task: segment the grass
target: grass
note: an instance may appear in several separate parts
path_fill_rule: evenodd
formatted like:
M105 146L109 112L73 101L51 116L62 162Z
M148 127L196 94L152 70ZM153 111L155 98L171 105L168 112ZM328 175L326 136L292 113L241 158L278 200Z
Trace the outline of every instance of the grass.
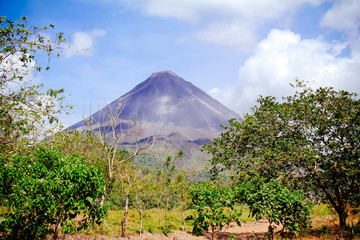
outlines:
M103 224L100 226L96 226L92 229L88 230L84 233L94 235L99 234L109 236L121 236L121 219L123 218L124 210L110 210L108 215L105 220L107 224ZM165 213L164 209L151 209L143 212L143 224L142 231L144 231L156 234L165 233ZM136 209L130 208L128 214L126 224L126 233L132 235L139 233L140 219L139 215ZM181 223L182 215L180 209L173 209L168 211L168 227L169 233L181 230L182 225ZM192 227L189 222L185 221L185 230L192 230ZM192 213L190 210L186 212L185 217Z
M105 218L106 223L87 230L84 233L92 235L119 236L121 235L121 219L123 218L124 210L109 210L108 216ZM155 234L160 234L165 232L165 209L159 209L155 208L144 211L143 216L143 224L142 231L144 231ZM135 208L130 208L128 214L126 224L126 234L132 235L139 234L140 219L138 213ZM169 233L172 233L181 230L182 225L181 223L182 215L181 210L176 208L168 211L168 227ZM249 216L249 209L245 204L240 206L236 206L243 211L243 222L252 222L257 221ZM191 221L185 221L185 230L191 231L192 229ZM192 210L187 210L185 214L185 218L192 214Z
M325 203L320 205L315 205L312 210L313 228L310 230L301 233L298 237L305 240L312 240L316 239L329 240L336 239L335 234L338 238L338 220L336 215ZM106 219L106 223L87 230L83 233L91 235L99 235L115 237L119 237L121 234L121 220L123 216L123 210L110 210ZM150 209L143 212L143 226L142 231L143 231L155 234L159 234L164 233L165 227L164 210ZM135 235L139 234L139 225L140 221L138 212L134 209L130 208L127 218L126 227L126 235ZM181 230L181 209L173 209L168 212L168 221L169 233L172 233ZM245 205L240 205L236 207L243 211L243 222L253 222L257 220L249 216L249 208ZM185 230L191 231L192 227L190 221L185 221ZM190 215L193 211L189 210L185 213L185 217ZM354 218L349 218L349 223L354 219L358 219L358 215Z
M339 234L339 232L337 215L325 204L322 204L313 206L312 215L312 221L313 229L301 233L296 239L311 240L331 240L349 238L355 238L360 237L359 235L360 229L356 230L357 232L353 233L354 229L349 229ZM117 237L121 236L121 219L123 218L124 210L110 210L106 219L106 223L99 226L97 225L82 232L83 234L95 236L102 236ZM150 209L143 212L143 226L142 230L154 234L160 234L165 232L165 221L164 217L165 213L163 209ZM138 235L140 222L139 215L135 209L130 208L127 218L126 225L126 235ZM182 214L180 209L173 209L168 211L168 221L169 233L172 233L181 230L181 222ZM243 214L243 218L242 222L252 222L257 221L249 216L249 208L245 205L240 205L236 208L242 210ZM348 224L354 226L358 223L359 215L348 216ZM190 231L193 229L190 221L185 221L185 230ZM185 216L185 217L191 214L193 210L187 210ZM0 208L0 213L5 213L5 208Z
M312 210L312 215L315 216L319 217L332 216L334 215L334 213L328 205L324 204L317 204L319 205L315 205Z

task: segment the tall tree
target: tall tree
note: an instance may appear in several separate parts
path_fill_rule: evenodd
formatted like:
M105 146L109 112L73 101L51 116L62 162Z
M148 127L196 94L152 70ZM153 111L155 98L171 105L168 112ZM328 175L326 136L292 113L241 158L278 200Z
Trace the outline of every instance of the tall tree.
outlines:
M182 228L181 226L182 231L185 231L185 212L190 202L190 196L188 190L190 186L189 178L189 174L185 174L184 170L182 170L176 175L175 180L175 185L174 190L175 188L175 193L177 196L177 200L179 203L181 207L182 215Z
M311 187L315 196L322 197L334 208L338 215L341 228L346 226L347 209L350 205L358 206L360 202L359 194L360 190L360 102L356 94L341 90L337 91L332 88L324 87L314 90L308 87L302 82L298 81L296 87L301 88L292 96L284 97L281 102L272 97L260 97L258 101L259 105L253 108L253 112L238 120L232 119L229 127L224 127L226 131L204 148L213 155L211 162L215 173L224 169L232 169L236 171L240 180L249 179L253 176L257 175L266 179L278 178L294 187Z
M33 70L41 71L42 69L35 56L39 53L46 53L49 57L54 54L60 55L62 44L65 40L62 33L57 34L55 40L49 40L45 38L43 32L50 28L54 28L54 25L42 27L37 27L28 25L26 17L22 17L21 22L16 22L6 19L6 17L0 17L0 130L0 141L1 145L0 149L1 153L8 153L30 143L33 143L39 137L43 137L45 129L49 130L55 127L58 120L57 114L65 107L62 103L63 99L61 95L64 90L43 89L44 84L34 84L31 78L31 74ZM48 65L45 69L49 69Z
M125 124L132 124L133 130L127 131L123 131L122 125L125 121L120 117L123 110L123 106L119 102L119 105L115 110L108 106L103 109L99 109L99 119L97 119L92 115L85 120L88 127L88 130L100 146L102 153L104 154L102 158L106 165L106 173L107 181L104 188L105 192L114 179L116 170L121 167L126 163L132 160L137 156L143 155L147 154L146 150L152 145L150 139L140 144L138 139L141 128L137 126L140 122L134 121ZM122 144L131 139L135 139L135 143L133 149L128 150L122 150ZM104 204L105 195L102 200Z

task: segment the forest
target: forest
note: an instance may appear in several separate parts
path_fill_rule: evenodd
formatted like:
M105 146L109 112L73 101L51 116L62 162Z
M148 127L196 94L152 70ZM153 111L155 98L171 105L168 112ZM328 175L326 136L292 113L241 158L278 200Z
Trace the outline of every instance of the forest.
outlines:
M140 236L146 232L168 236L177 231L189 232L189 238L202 235L210 239L219 239L219 232L234 224L240 227L248 221L266 221L267 231L261 235L247 236L253 239L273 239L286 238L319 239L360 238L359 210L360 192L360 101L356 94L327 87L312 89L303 81L298 80L293 85L297 92L280 100L270 96L260 97L251 112L238 119L229 119L229 123L221 134L211 142L202 146L203 150L212 156L209 162L209 179L205 181L193 181L191 174L176 168L174 162L183 156L182 149L164 154L151 150L152 143L145 142L128 149L120 148L125 136L116 128L114 120L108 129L92 128L95 124L88 119L89 131L64 131L58 115L69 113L72 107L64 104L65 89L46 89L43 83L38 84L31 79L31 71L50 71L51 58L60 57L66 42L62 33L53 33L54 25L39 27L29 25L26 16L16 22L1 16L0 21L0 165L0 239L57 239L72 235L81 235L118 237ZM312 226L312 221L322 208L334 219L333 225ZM154 169L134 166L133 161L138 158L146 159L156 158L162 162L162 166ZM113 138L110 145L103 131L111 131ZM241 239L241 235L229 234L224 238ZM41 66L38 57L47 59L46 64ZM50 31L54 39L43 36Z

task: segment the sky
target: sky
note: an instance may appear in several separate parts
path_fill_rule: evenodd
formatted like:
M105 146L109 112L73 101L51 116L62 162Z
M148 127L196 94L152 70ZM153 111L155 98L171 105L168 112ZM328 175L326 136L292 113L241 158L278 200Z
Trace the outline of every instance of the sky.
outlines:
M47 88L59 89L64 88L67 96L66 103L75 105L70 116L60 116L65 126L69 126L81 120L100 106L104 106L126 93L155 72L169 70L198 87L240 115L251 112L251 107L255 105L257 97L272 95L279 99L283 96L293 95L294 89L289 85L297 79L308 81L311 87L328 86L360 94L360 0L107 0L0 0L0 15L12 20L19 20L21 16L27 16L29 25L40 26L55 24L55 32L64 32L67 42L61 57L51 59L50 70L32 74L35 82L43 82Z

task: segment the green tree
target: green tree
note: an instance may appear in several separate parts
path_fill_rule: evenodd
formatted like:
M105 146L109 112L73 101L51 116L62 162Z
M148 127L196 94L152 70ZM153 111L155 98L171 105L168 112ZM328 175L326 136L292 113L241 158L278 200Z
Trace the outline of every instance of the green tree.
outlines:
M165 234L169 233L168 232L168 218L167 216L169 208L170 199L173 195L176 183L174 174L175 172L175 164L171 163L172 156L168 156L167 160L165 161L163 170L162 174L159 175L161 184L164 186L163 191L164 189L164 194L166 202L165 203ZM176 156L176 158L180 159L183 155L183 151L181 150L180 149ZM161 173L161 171L158 172Z
M0 153L9 153L36 141L44 136L44 129L49 131L57 127L58 118L57 114L68 107L63 105L63 98L61 95L64 91L63 89L57 90L52 89L44 90L44 84L34 84L29 73L34 70L41 71L42 67L38 63L35 56L45 52L49 58L53 54L59 55L62 49L61 45L65 40L62 33L57 34L55 40L49 40L45 38L43 32L50 28L54 28L54 25L42 27L37 27L28 25L26 17L22 17L21 22L16 22L6 19L6 17L0 17ZM45 69L49 69L48 65Z
M301 88L292 96L284 97L281 102L272 97L261 97L257 100L259 105L253 108L253 112L238 120L233 119L229 121L230 127L225 127L225 132L204 148L214 156L211 161L213 174L225 169L231 169L235 171L240 181L250 180L255 177L262 177L267 181L276 177L289 186L295 188L307 188L314 191L313 196L321 197L330 204L338 214L341 227L346 227L347 209L350 205L358 206L360 201L359 197L360 187L360 100L356 98L356 94L347 92L342 90L336 91L332 88L322 87L316 90L306 87L304 83L298 81L296 87Z
M171 206L175 202L177 197L174 193L176 188L177 180L175 173L176 166L175 166L174 162L182 157L183 152L181 149L176 153L174 159L170 154L165 161L162 158L155 155L150 155L153 157L158 159L163 162L163 167L156 170L154 170L154 174L152 176L152 184L150 184L151 190L153 192L153 196L154 202L157 207L158 211L158 216L159 228L162 229L161 222L160 214L160 210L163 206L165 211L164 217L165 223L165 229L163 229L164 234L168 234L168 211Z
M286 187L282 186L279 181L273 180L266 183L260 178L255 185L250 183L246 184L235 190L240 193L240 199L244 198L244 202L248 205L252 216L259 220L265 217L269 222L269 226L268 235L269 239L273 239L275 225L282 226L281 232L284 233L284 230L289 230L290 233L297 234L299 230L308 228L310 225L310 206L305 202L305 197L299 190L292 192Z
M183 232L185 229L185 212L190 203L190 195L188 190L190 186L189 175L185 174L184 170L181 170L176 176L174 182L175 180L175 185L174 189L175 193L177 196L177 201L180 204L182 213L182 224L181 228Z
M9 239L44 239L45 236L52 233L55 240L58 236L59 228L65 233L70 231L75 227L78 229L87 228L89 224L100 223L106 212L106 208L100 206L100 200L104 193L105 180L100 171L99 168L86 166L83 159L76 155L68 156L60 153L55 149L50 149L38 148L35 152L35 156L29 155L17 155L10 161L4 157L1 160L2 168L0 168L0 190L3 196L3 202L7 208L7 212L4 216L5 220L0 223L0 231L5 231L6 235Z
M151 193L152 177L152 176L149 172L139 171L139 169L137 169L133 176L134 180L132 181L134 182L130 196L131 205L138 211L140 220L139 227L139 232L140 236L142 234L143 220L143 213L152 202L154 193Z
M212 183L204 182L200 184L194 184L190 190L189 190L191 202L194 210L194 214L188 217L188 220L194 220L193 225L193 234L200 235L202 230L209 231L209 228L211 228L211 239L214 239L214 234L217 227L220 231L225 225L227 225L234 220L239 226L241 225L240 220L242 213L241 211L235 209L235 204L237 200L235 196L235 192L230 188L219 188Z

